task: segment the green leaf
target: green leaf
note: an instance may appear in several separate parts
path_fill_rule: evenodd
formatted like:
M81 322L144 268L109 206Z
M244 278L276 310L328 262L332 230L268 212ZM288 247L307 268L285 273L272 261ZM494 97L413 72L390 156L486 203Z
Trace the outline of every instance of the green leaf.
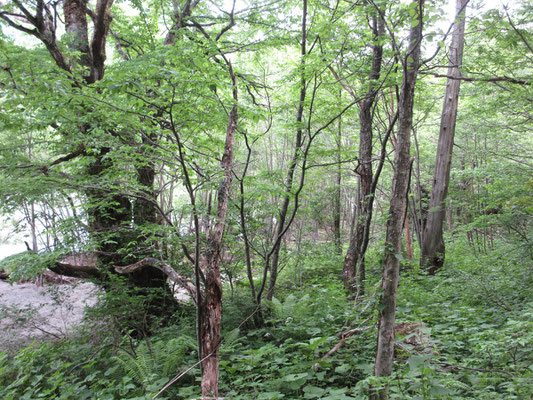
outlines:
M325 389L315 386L311 385L307 385L303 387L304 397L306 399L311 399L320 398L326 391Z
M259 400L275 400L280 399L285 397L285 395L281 393L276 391L277 392L264 392L259 394L257 398Z
M430 393L434 395L443 395L452 394L453 392L445 387L440 385L435 385L430 389Z
M287 375L282 379L285 381L290 382L297 381L302 379L307 378L308 374L306 373L300 373L298 374L291 374Z
M317 347L328 339L327 337L317 337L315 338L311 338L307 347L313 351L317 349Z
M348 364L344 364L335 368L335 372L340 374L344 374L351 370L351 366Z
M411 371L415 371L416 369L428 359L428 356L418 355L412 355L407 361L408 364Z

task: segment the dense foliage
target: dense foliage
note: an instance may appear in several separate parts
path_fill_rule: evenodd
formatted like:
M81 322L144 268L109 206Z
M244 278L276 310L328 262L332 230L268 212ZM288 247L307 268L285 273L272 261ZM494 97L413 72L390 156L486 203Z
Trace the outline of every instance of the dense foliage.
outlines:
M68 272L67 256L92 254L96 261L83 271L103 288L97 305L88 311L85 322L67 337L0 354L0 399L191 399L206 395L199 360L218 355L220 363L219 392L228 399L364 399L377 394L393 399L529 399L533 394L533 188L531 151L533 8L525 1L501 8L480 2L468 3L461 86L449 185L445 202L444 239L446 249L444 265L431 273L419 260L433 182L444 89L448 78L450 27L444 2L329 2L312 0L260 2L36 0L0 3L0 213L13 227L1 236L24 235L28 251L0 260L0 268L15 281L34 279L49 268ZM375 377L376 336L385 305L382 272L391 253L400 264L400 284L394 299L396 317L393 373ZM405 114L403 98L406 79L416 65L413 122L406 131L412 142L405 177L405 212L395 215L388 209L400 167L397 158L403 142L397 122ZM221 340L205 333L219 322L208 313L220 287L223 293ZM401 221L400 252L392 254L386 226L394 216ZM192 297L186 303L173 301L166 276ZM359 264L349 280L343 275L352 248ZM423 39L409 44L408 33L423 26ZM420 61L412 58L414 45L421 45ZM209 339L213 354L201 348Z
M523 267L519 262L493 267L459 247L452 252L458 258L440 276L428 277L409 271L403 273L398 308L400 324L419 326L412 330L406 329L398 338L398 350L394 374L391 378L391 398L460 399L526 399L532 392L531 350L533 305L531 301L531 274L525 283ZM274 300L266 327L257 329L242 321L248 316L248 293L241 287L225 298L224 341L221 352L221 390L231 399L366 399L370 385L377 382L371 377L375 347L375 326L350 338L339 351L324 361L319 359L339 342L338 332L345 326L355 326L372 314L346 301L335 269L323 266L325 254L314 251L306 254L304 287L295 287L288 276L283 296ZM1 396L5 399L97 399L149 399L171 379L195 364L195 341L191 321L184 312L178 324L142 341L133 343L109 335L109 326L94 329L94 319L74 336L60 341L33 345L12 357L4 354L0 362ZM192 369L158 398L193 398L199 394L199 369ZM101 311L96 310L93 318L101 319ZM494 296L484 296L489 290Z

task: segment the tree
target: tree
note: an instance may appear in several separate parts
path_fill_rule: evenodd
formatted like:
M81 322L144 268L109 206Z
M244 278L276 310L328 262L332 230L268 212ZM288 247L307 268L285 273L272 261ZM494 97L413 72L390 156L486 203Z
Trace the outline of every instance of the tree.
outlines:
M39 167L47 175L52 167L80 158L89 160L83 173L93 181L81 186L88 200L87 207L88 228L96 245L96 251L102 264L107 267L132 262L125 254L130 242L140 240L138 227L156 220L155 194L153 187L155 173L151 162L136 166L137 182L141 188L137 201L119 191L105 187L106 177L114 173L114 157L116 149L110 142L124 140L133 147L137 146L136 138L126 132L118 132L116 127L106 126L91 116L96 110L96 106L88 101L80 99L70 110L83 121L74 124L69 131L61 117L49 123L65 140L68 154L58 158L49 165ZM70 96L99 96L97 84L104 78L106 62L106 46L112 19L111 8L113 1L98 0L93 11L89 9L87 1L67 0L63 1L64 28L66 33L64 38L57 38L58 9L49 3L39 0L35 6L16 0L13 5L3 7L0 16L7 24L23 33L33 35L43 43L56 64L64 74L65 84ZM136 287L167 289L164 274L156 270L131 275L131 284ZM95 145L92 136L101 129L108 137L107 144L99 143ZM144 136L140 141L145 146L139 146L141 155L148 147ZM89 40L88 15L93 22L92 36ZM151 251L148 246L144 250L144 257ZM68 141L77 143L69 149ZM67 49L63 48L62 40L66 40ZM130 227L133 218L136 226Z
M292 0L226 6L223 2L152 0L142 2L17 0L0 5L1 26L5 33L17 30L17 38L0 43L0 205L3 213L25 210L28 230L38 241L41 224L50 232L50 239L32 259L85 250L88 267L75 270L71 256L55 267L99 277L108 294L115 281L125 281L128 295L114 298L120 309L102 308L100 312L125 318L117 332L146 336L146 343L158 343L157 316L171 316L175 305L168 289L168 280L184 288L195 303L182 308L196 315L196 327L186 326L195 316L175 313L187 337L197 335L197 353L189 343L183 358L189 388L207 397L220 396L218 379L229 378L228 390L241 391L236 368L221 370L222 301L228 330L245 327L251 333L238 339L251 350L231 355L231 363L251 367L246 394L272 387L274 397L358 395L366 390L346 368L335 368L335 376L318 381L304 371L308 362L264 358L298 339L293 351L305 350L305 359L324 350L347 315L356 319L327 357L357 333L371 333L376 313L379 321L374 381L388 382L393 368L396 303L411 301L397 295L411 170L410 134L417 140L419 194L426 179L433 175L433 132L441 110L434 107L440 80L447 77L450 87L463 79L462 94L451 174L435 179L449 194L450 219L449 255L461 244L460 234L465 233L464 247L480 256L513 248L512 260L530 256L531 183L522 181L531 160L517 154L530 140L530 60L514 49L530 50L530 36L523 28L529 21L518 13L506 16L493 10L468 21L476 51L465 55L469 68L455 76L459 61L420 62L422 30L444 12L419 0L409 5L374 1L329 3ZM340 253L350 210L357 209L344 264ZM363 294L366 271L369 284L381 278L378 302ZM366 334L357 339L365 358L372 357L372 340ZM345 287L358 299L356 312L342 299ZM425 215L412 217L419 238ZM38 40L37 45L21 46L21 34ZM266 368L281 376L271 384L265 381ZM201 388L195 388L194 367L201 366ZM451 72L441 75L434 72L442 64L450 64ZM374 387L373 397L387 399L387 391ZM408 319L415 316L424 307L410 307ZM296 288L306 297L285 296ZM383 277L374 273L376 266L383 267ZM439 154L437 164L449 167ZM525 303L521 293L512 302ZM265 325L264 314L276 323ZM408 395L421 393L413 386Z
M431 195L427 220L422 237L420 263L422 267L427 267L430 274L434 273L443 265L445 256L445 246L443 236L443 226L446 214L445 201L447 195L449 184L457 114L458 107L461 71L464 43L466 8L469 0L457 0L455 22L450 49L449 64L441 120Z
M201 310L201 332L200 337L206 359L203 365L202 384L202 395L207 396L213 395L218 397L219 356L218 351L221 340L222 296L222 286L220 268L222 245L222 239L225 226L233 164L233 146L238 118L237 104L238 96L236 78L230 62L226 60L228 65L233 87L233 97L235 101L229 115L224 152L222 157L221 166L224 172L219 186L217 198L218 202L215 225L208 235L206 246L205 293L199 306Z
M399 102L398 131L396 140L391 198L387 221L383 268L382 289L378 319L378 330L377 347L374 374L379 377L389 377L392 371L394 352L396 301L399 280L402 234L407 208L407 198L411 171L410 150L410 138L412 126L414 97L417 73L420 65L420 57L422 37L424 0L418 0L408 5L411 11L412 19L407 52L402 58L402 66L403 76ZM373 397L377 399L388 399L388 389L386 388L377 392Z
M279 213L274 242L272 249L267 256L267 260L272 259L269 266L270 272L270 280L266 295L267 300L272 300L278 275L278 268L281 245L281 241L292 221L291 218L286 225L287 216L291 199L291 193L293 186L295 172L298 162L302 155L304 124L303 116L306 97L307 87L305 68L306 64L305 59L307 55L307 0L303 0L303 11L301 31L300 53L301 59L300 65L301 71L299 100L296 118L296 133L294 151L292 158L289 163L285 185L285 193Z
M379 177L379 171L374 179L372 164L373 160L373 108L377 93L380 88L379 82L382 64L383 50L384 20L381 12L374 10L371 17L373 41L372 65L369 77L368 90L365 97L359 103L359 123L360 127L359 138L359 157L356 171L359 177L359 183L360 187L356 213L357 217L355 226L345 258L343 268L343 278L344 284L348 291L360 293L363 287L365 278L365 268L364 261L370 235L370 228L376 185L372 183ZM382 146L387 146L385 141Z

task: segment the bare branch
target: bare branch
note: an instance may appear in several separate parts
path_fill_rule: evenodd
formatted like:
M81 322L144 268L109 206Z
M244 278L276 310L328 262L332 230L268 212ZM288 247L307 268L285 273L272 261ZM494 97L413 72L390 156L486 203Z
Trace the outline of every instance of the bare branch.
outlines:
M31 35L38 37L38 33L37 29L31 29L27 28L22 25L16 23L8 17L9 13L4 12L0 12L0 18L1 18L7 22L10 26L18 30Z
M493 83L498 82L505 82L522 85L530 85L532 81L526 80L518 79L506 76L485 77L481 77L477 78L476 77L454 76L446 74L431 73L425 71L421 71L418 73L425 75L430 75L439 78L445 78L455 80L460 80L468 82L489 82Z
M507 16L509 22L514 31L516 32L530 51L531 52L533 53L533 49L532 47L524 36L522 32L515 26L508 12L508 7L504 5L504 9Z

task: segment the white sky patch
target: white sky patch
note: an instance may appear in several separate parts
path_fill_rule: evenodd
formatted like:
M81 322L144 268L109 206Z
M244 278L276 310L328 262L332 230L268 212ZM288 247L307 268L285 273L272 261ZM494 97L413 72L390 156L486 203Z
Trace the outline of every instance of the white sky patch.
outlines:
M1 244L0 247L0 260L1 260L11 255L16 254L22 252L26 250L26 246L22 243L17 243L15 244Z
M23 235L17 234L14 233L14 228L13 224L10 220L9 216L5 216L0 219L0 260L11 255L24 251L26 248Z

